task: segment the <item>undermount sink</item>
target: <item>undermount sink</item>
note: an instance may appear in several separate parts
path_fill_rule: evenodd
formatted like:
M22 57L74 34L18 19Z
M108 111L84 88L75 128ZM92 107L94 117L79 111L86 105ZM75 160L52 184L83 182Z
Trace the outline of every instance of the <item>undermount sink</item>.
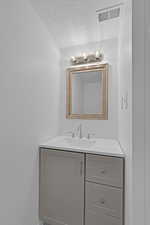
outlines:
M119 157L122 156L124 157L124 154L121 149L119 144L116 140L110 139L91 138L90 139L83 137L83 138L67 136L57 136L57 137L47 140L48 141L44 143L39 146L49 149L56 149L69 151L82 152L90 153L95 154L110 155Z
M84 147L88 148L93 146L96 142L95 140L91 140L84 138L81 139L79 138L65 137L64 140L68 145L79 147Z

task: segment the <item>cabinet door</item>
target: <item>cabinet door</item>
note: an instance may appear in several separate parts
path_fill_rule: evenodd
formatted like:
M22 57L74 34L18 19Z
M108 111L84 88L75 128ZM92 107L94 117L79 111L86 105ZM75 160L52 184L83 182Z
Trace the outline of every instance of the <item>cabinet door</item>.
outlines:
M40 219L45 222L51 225L83 225L84 207L84 155L81 153L76 153L54 150L47 150L41 149L40 154Z

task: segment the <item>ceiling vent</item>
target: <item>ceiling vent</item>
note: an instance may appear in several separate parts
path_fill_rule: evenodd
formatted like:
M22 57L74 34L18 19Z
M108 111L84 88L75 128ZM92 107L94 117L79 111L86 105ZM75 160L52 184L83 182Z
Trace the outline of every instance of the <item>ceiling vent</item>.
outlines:
M97 11L99 24L100 23L104 21L116 18L120 16L120 10L121 12L120 5L122 4L120 4L106 8L98 10Z

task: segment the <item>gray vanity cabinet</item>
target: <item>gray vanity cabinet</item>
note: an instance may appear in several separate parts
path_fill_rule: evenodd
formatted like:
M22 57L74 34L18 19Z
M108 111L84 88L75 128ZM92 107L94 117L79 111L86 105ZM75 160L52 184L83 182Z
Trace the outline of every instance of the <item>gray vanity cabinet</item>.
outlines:
M40 213L40 219L46 223L52 225L83 225L84 217L84 154L80 153L75 153L55 150L51 150L41 149L40 152Z
M81 153L49 149L49 150L41 148L40 153L40 219L47 224L52 225L123 225L124 215L124 158L104 156L84 153Z

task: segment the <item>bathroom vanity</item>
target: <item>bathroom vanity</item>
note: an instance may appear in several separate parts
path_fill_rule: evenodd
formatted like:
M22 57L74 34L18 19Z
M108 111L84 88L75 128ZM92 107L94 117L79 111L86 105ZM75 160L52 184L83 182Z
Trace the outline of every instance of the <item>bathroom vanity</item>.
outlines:
M81 140L74 138L61 136L48 141L47 143L40 145L40 189L39 208L40 220L49 225L124 225L124 167L125 159L123 154L117 141L113 140L99 139Z

